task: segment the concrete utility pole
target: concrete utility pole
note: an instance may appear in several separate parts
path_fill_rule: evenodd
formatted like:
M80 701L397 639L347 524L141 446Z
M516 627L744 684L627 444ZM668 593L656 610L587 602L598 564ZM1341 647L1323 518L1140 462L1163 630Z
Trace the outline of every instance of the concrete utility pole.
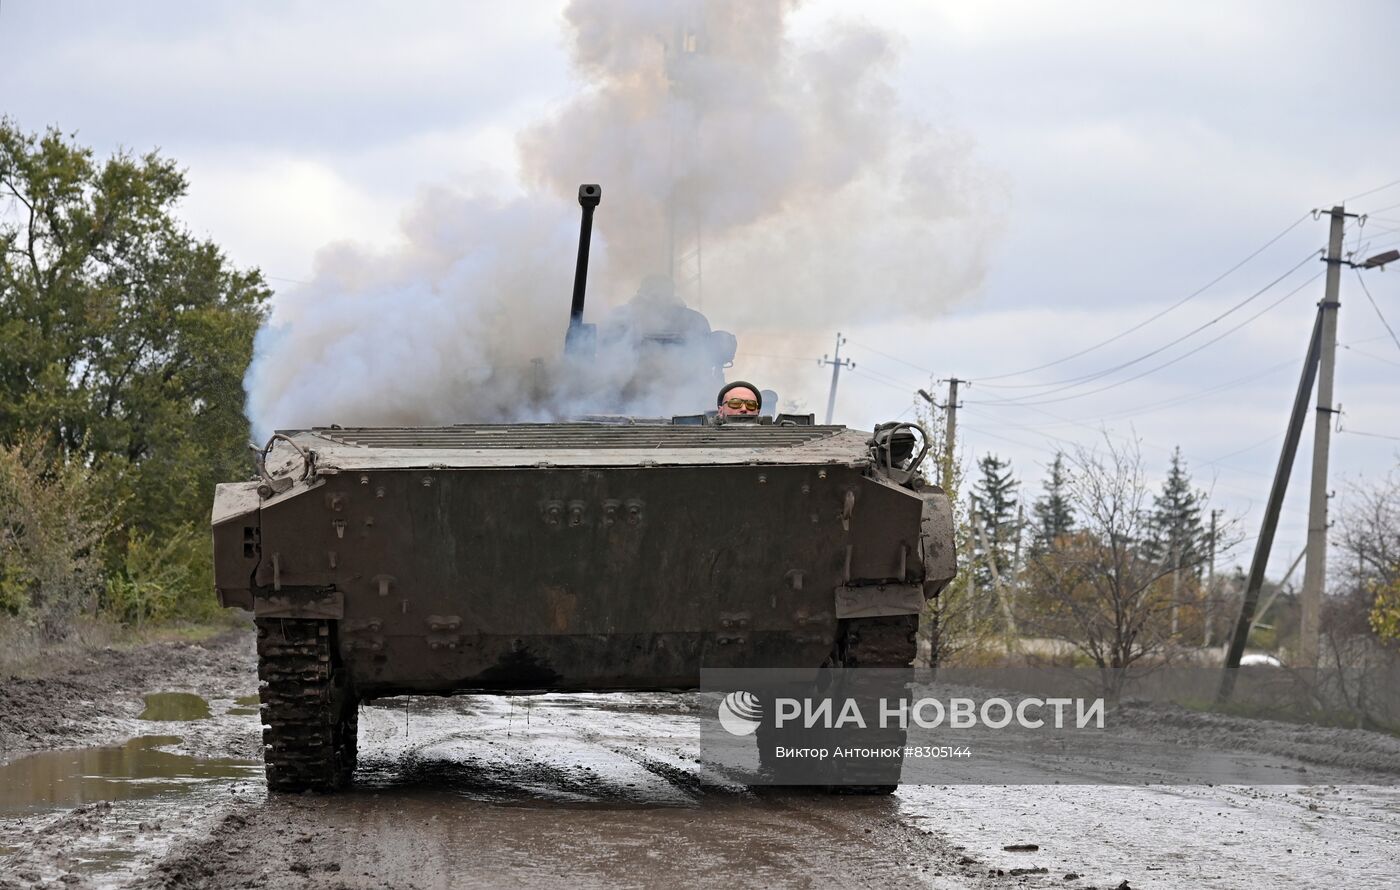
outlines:
M1212 508L1210 516L1209 559L1207 569L1207 584L1203 607L1203 648L1210 648L1212 641L1213 603L1215 592L1215 573L1217 529L1217 516L1222 511Z
M833 421L834 407L840 371L843 366L854 369L856 365L848 359L844 360L840 358L839 352L840 348L847 340L838 331L836 338L834 357L823 356L818 362L819 365L832 365L832 376L826 412L825 425L831 425Z
M993 582L993 588L1003 614L1005 635L1004 644L1008 654L1014 654L1017 649L1016 640L1018 635L1014 615L995 555L995 551L989 545L982 524L978 521L977 500L975 496L971 500L971 523L981 547L986 557ZM999 544L999 534L997 538Z
M1227 652L1216 704L1227 702L1233 691L1238 667L1254 622L1255 613L1283 502L1306 415L1306 406L1312 391L1319 360L1323 310L1319 307L1310 336L1308 350L1298 384L1283 445L1277 465L1242 599L1240 611Z
M1289 581L1307 553L1304 548L1292 562L1282 578L1264 601L1263 605L1259 608L1250 628L1251 634L1254 629L1262 626L1261 621L1268 613L1274 602L1280 593L1289 588Z
M949 387L947 401L942 405L937 404L932 395L921 388L918 392L932 407L945 411L945 438L942 486L945 492L951 492L953 487L954 450L956 438L956 412L960 405L958 401L958 389L960 384L971 386L971 381L951 377L947 381Z
M1334 206L1330 212L1331 219L1324 300L1320 305L1320 346L1306 561L1301 598L1301 614L1299 666L1316 667L1318 663L1321 602L1326 580L1326 553L1328 522L1328 467L1333 408L1333 387L1337 334L1340 277L1344 259L1342 254L1346 213L1343 206Z
M1172 556L1173 566L1170 617L1170 632L1174 642L1179 629L1180 579L1180 547L1178 542L1173 541L1172 548Z

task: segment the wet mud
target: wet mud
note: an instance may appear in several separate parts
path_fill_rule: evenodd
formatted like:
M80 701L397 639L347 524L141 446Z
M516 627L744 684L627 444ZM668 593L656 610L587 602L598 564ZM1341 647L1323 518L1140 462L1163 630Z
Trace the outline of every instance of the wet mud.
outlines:
M1400 790L1363 770L1390 748L1365 734L1324 736L1358 767L1354 783L1305 787L904 785L893 797L833 797L805 790L751 787L704 761L697 727L704 704L697 696L627 695L389 699L361 707L360 764L352 789L340 795L267 795L260 775L253 660L246 639L185 657L209 673L178 672L158 649L152 669L118 674L105 691L118 705L97 731L54 735L70 743L97 738L85 748L15 756L0 768L0 887L309 888L856 886L961 888L1008 887L1353 887L1393 887L1393 851L1400 848ZM1163 740L1243 746L1297 767L1325 738L1287 725L1174 714L1159 722Z
M229 758L204 758L169 752L163 748L181 743L178 736L146 736L130 740L123 745L59 750L32 754L0 766L0 817L28 815L97 802L109 802L183 794L207 780L254 779L262 766L259 762Z
M206 719L211 716L208 702L201 696L194 693L182 692L165 692L144 695L145 706L137 719L156 722L189 721Z
M238 629L198 644L162 643L133 648L93 650L52 665L46 677L0 676L0 764L32 752L64 747L120 744L137 736L153 734L150 721L140 719L149 712L151 721L190 719L168 716L193 703L184 693L203 698L211 710L203 716L218 716L241 696L256 695L255 658L251 630ZM187 753L223 754L228 742L221 731L209 739L210 750L199 750L203 733L186 726L180 730ZM255 739L245 739L238 756L260 756L260 747Z

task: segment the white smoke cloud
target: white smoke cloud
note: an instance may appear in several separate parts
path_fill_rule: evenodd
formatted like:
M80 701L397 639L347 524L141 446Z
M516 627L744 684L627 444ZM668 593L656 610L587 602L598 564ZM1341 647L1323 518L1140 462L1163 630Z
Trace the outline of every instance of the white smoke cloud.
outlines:
M896 318L946 307L978 286L994 224L972 208L991 197L964 138L903 114L889 80L898 56L895 37L859 23L831 23L811 42L799 44L789 34L793 3L776 0L575 0L565 12L573 61L585 87L553 115L520 133L518 145L526 197L507 199L433 191L421 199L403 223L404 245L381 252L341 244L321 251L312 283L277 299L271 324L260 335L248 382L250 414L259 430L313 424L416 424L556 418L590 410L651 414L694 413L710 406L718 377L706 337L692 338L688 347L658 346L649 333L673 342L679 325L706 326L667 297L673 278L675 295L730 330L829 329L859 317ZM589 284L588 318L601 321L598 356L587 363L561 359L578 229L577 185L602 183ZM604 308L628 300L651 275L649 294L609 317Z

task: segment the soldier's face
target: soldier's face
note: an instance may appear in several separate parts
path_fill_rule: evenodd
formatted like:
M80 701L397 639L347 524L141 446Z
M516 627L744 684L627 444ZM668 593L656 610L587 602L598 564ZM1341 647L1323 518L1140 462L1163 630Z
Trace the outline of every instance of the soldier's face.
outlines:
M718 412L721 416L748 415L758 414L758 408L750 408L745 405L735 408L729 407L728 402L735 399L746 400L757 403L759 398L755 392L745 387L738 387L728 391L725 395L723 402L719 405Z

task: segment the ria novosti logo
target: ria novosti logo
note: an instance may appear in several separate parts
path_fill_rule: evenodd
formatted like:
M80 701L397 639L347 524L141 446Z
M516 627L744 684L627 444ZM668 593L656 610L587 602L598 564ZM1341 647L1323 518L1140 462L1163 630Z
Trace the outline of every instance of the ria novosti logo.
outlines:
M734 691L725 696L718 708L719 721L725 730L734 736L746 736L755 732L761 723L762 715L762 708L757 696L745 691Z
M809 730L818 727L825 729L909 728L932 729L943 727L954 729L981 727L999 730L1012 725L1020 729L1035 730L1043 727L1066 728L1072 724L1075 729L1105 728L1105 699L1027 697L1014 702L997 696L980 701L970 698L954 697L946 701L930 697L910 701L906 698L879 698L877 708L867 701L867 711L862 711L859 700L852 698L838 699L827 697L797 699L779 697L772 700L774 726L780 729L787 726ZM734 691L726 695L718 707L719 720L725 730L736 737L754 734L762 722L764 709L758 696L746 691Z

